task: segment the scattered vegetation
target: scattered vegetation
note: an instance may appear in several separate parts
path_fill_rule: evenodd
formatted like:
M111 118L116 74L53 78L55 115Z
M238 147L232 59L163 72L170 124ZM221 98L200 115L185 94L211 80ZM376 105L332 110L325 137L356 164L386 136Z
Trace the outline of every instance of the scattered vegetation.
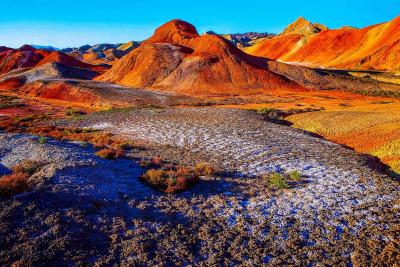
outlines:
M391 91L379 89L375 89L377 90L353 90L349 92L369 96L376 96L394 98L400 98L400 92L396 91Z
M14 96L0 95L0 109L11 108L17 108L25 106L25 104L21 102L21 98L20 100L19 98Z
M283 122L284 118L285 117L296 114L309 112L320 111L325 109L322 107L310 107L308 108L303 108L299 109L293 108L286 110L281 110L273 108L262 108L255 110L254 111L262 115L268 120L272 121L273 122ZM295 106L303 106L302 104L298 104Z
M199 182L199 176L192 170L185 167L180 167L176 168L172 168L167 170L159 169L152 169L148 170L145 174L141 176L142 181L146 182L151 186L160 190L166 193L172 194L184 191L189 189Z
M155 168L159 168L163 167L164 162L160 156L157 156L152 158L148 161L146 160L142 160L140 164L141 167L147 169Z
M128 112L135 111L135 110L147 108L148 109L153 109L158 110L156 109L161 109L165 108L163 106L153 105L146 105L148 106L136 107L129 107L117 108L113 107L105 110L102 110L95 113L101 114L108 113L112 113L123 112L121 113Z
M273 117L277 118L281 116L280 115L281 111L277 109L273 108L261 108L256 110L256 112L259 114L265 115L269 117Z
M219 103L217 101L209 100L203 100L205 101L201 101L195 102L189 105L196 107L204 107L216 105Z
M299 171L295 170L293 171L291 171L288 175L291 180L296 181L300 181L302 179L302 175Z
M141 167L149 169L139 178L144 182L157 189L162 191L166 193L173 194L185 191L191 188L200 181L200 176L210 176L215 173L214 168L208 164L204 162L199 163L193 168L182 166L175 164L169 164L162 160L158 155L157 157L152 158L148 161L141 161Z
M278 189L285 189L289 187L288 182L287 184L286 178L285 176L279 173L273 173L269 175L269 180L270 184Z
M70 108L67 108L65 112L65 115L71 117L76 117L81 116L85 114L85 112L78 110Z
M25 173L14 173L0 177L0 195L5 196L10 196L24 192L28 190L29 186L28 180L29 176Z
M41 163L34 161L27 160L20 163L12 168L12 173L4 176L0 177L0 195L5 196L11 196L17 194L22 193L29 190L30 186L29 181L29 177L33 175L42 165Z
M103 148L105 149L102 149L97 152L96 153L97 156L104 159L113 160L120 158L124 156L124 151L121 149L107 148Z
M212 166L205 162L201 162L197 164L196 165L194 169L194 173L195 171L196 175L203 176L213 176L211 175L215 174L215 170Z
M299 182L302 180L303 176L299 171L295 170L285 174L275 172L268 175L263 176L264 180L268 181L269 185L277 189L285 189L289 188L291 183L295 182Z
M120 158L125 150L133 148L134 144L132 143L117 137L110 133L88 128L69 128L53 126L48 123L53 117L49 114L33 114L27 116L12 118L10 118L0 121L0 128L6 132L17 133L27 133L40 136L38 142L41 144L47 143L48 138L53 138L61 140L78 141L88 144L93 144L95 148L99 149L99 156L106 158Z
M43 136L40 136L38 142L41 144L45 144L47 142L47 138Z

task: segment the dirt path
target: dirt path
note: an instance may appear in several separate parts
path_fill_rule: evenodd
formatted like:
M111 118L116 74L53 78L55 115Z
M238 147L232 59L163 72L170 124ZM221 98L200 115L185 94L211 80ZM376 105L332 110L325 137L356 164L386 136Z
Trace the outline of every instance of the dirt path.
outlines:
M20 253L15 251L23 241L43 246L63 242L63 251L49 247L42 256L35 252L23 257L27 260L40 259L58 263L72 253L77 256L68 260L72 263L89 264L139 264L150 265L160 263L166 265L229 265L233 264L256 265L315 265L322 264L337 265L389 262L396 259L396 228L399 224L400 184L371 168L368 158L335 144L313 137L295 129L266 122L252 112L206 108L187 109L143 109L127 112L100 113L72 122L75 126L106 129L133 139L153 143L165 158L174 160L183 149L189 162L205 158L231 175L205 179L191 191L174 196L163 195L135 181L136 167L125 161L108 162L93 158L84 148L73 147L85 155L85 163L78 168L62 168L61 175L55 174L47 185L28 198L7 202L8 208L3 211L0 218L4 225L1 233L14 232L1 245L8 248L0 256L7 256L5 263L17 258ZM260 175L275 172L286 172L297 169L307 177L287 190L270 190ZM32 218L42 218L43 213L59 218L48 223L57 230L45 240L38 241L38 237L46 231L46 227L37 220L27 221L24 213ZM36 235L16 238L18 229L36 229ZM44 208L41 201L50 191L57 197ZM2 163L8 167L7 159L13 152L2 150ZM11 229L11 217L25 223ZM30 151L11 144L12 151ZM84 240L79 247L75 243L83 236ZM62 195L63 208L57 204ZM72 163L81 162L67 156ZM72 151L65 151L61 154L71 155ZM53 146L48 153L56 150ZM65 229L66 237L60 229Z

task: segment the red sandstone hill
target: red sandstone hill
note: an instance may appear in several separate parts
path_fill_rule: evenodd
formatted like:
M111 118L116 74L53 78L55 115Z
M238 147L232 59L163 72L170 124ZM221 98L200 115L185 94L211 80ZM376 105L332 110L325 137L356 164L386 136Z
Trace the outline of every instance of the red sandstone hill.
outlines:
M29 68L41 66L48 63L59 63L67 66L81 68L89 69L94 71L103 72L105 71L105 68L84 63L69 56L61 52L36 49L29 45L25 45L17 49L3 48L2 46L0 49L0 74L4 74L12 70L20 68Z
M260 56L287 62L296 62L303 63L312 67L323 67L345 69L400 70L400 16L389 22L360 29L351 28L347 27L334 30L329 30L325 29L318 33L307 35L302 34L299 30L286 32L275 38L265 40L256 45L245 50L248 53L256 56Z
M224 38L216 35L208 35L200 36L194 26L181 20L174 20L167 23L156 30L153 36L144 42L140 46L121 59L108 71L95 79L102 81L106 81L139 88L147 88L191 94L249 94L277 88L298 88L299 86L282 76L269 71L267 67L267 60L249 55L237 48Z

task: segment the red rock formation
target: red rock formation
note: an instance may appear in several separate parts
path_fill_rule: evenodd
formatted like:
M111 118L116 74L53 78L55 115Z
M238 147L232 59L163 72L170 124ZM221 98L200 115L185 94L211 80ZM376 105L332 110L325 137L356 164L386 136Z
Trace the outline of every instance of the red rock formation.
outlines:
M69 56L61 52L55 51L52 52L44 50L36 49L28 45L24 45L18 49L0 49L0 74L3 74L15 69L20 68L34 67L43 65L49 63L57 62L63 64L67 66L83 68L87 68L96 71L103 72L106 70L104 67L94 66L84 63Z
M400 70L400 17L398 17L389 22L360 29L356 29L347 27L334 30L324 30L319 33L309 36L304 36L296 42L292 35L283 35L270 40L266 40L245 51L253 55L267 57L286 62L300 62L313 67L324 67L344 69L365 69L388 70ZM283 45L286 49L281 49L281 54L273 50Z
M276 88L298 88L298 85L281 76L268 71L266 67L266 60L249 55L238 49L225 39L216 35L208 35L200 36L193 25L180 20L174 20L158 28L152 37L142 43L140 47L134 50L120 60L107 72L96 79L103 81L112 82L128 86L178 92L192 95L197 94L247 94L260 92Z
M296 47L299 42L305 37L299 34L289 34L287 35L279 36L271 39L267 39L262 41L258 44L244 49L245 52L250 54L268 58L269 59L277 60L293 51Z

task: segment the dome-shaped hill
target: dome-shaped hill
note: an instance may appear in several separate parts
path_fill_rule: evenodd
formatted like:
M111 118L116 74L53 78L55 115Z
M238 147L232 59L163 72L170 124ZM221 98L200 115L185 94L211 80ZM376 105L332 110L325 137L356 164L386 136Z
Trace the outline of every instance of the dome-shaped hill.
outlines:
M270 89L288 87L296 88L298 85L281 76L267 70L267 60L248 55L237 48L224 38L216 35L208 35L200 36L194 26L181 20L173 20L157 29L152 37L142 43L140 47L134 50L120 60L108 71L95 79L141 88L147 88L191 94L245 94L254 93Z

